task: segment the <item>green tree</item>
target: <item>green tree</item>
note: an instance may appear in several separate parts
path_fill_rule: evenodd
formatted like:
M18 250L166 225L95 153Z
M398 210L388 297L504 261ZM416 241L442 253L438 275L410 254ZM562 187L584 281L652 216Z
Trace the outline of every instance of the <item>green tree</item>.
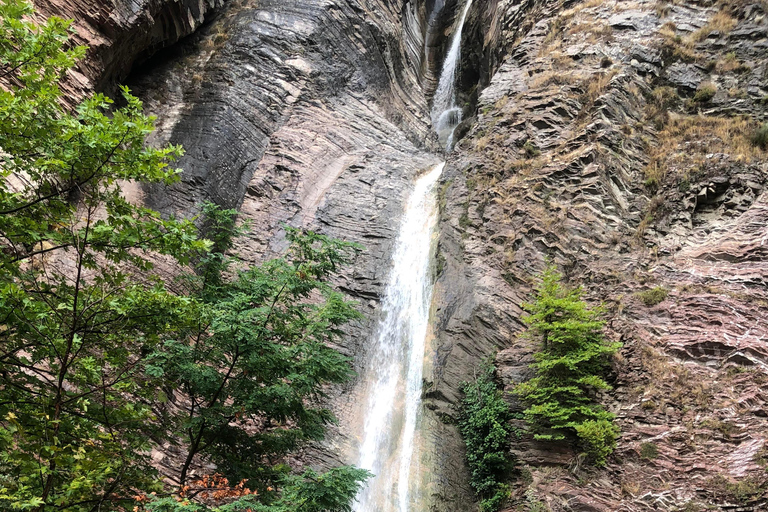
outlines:
M121 194L122 182L173 183L180 172L167 166L181 151L179 147L145 148L144 141L154 121L142 114L142 104L123 88L124 107L115 110L107 97L97 94L70 111L63 106L58 82L85 50L79 47L66 50L69 22L53 17L38 27L30 22L31 5L18 0L0 1L0 77L7 86L0 91L0 327L0 507L4 510L93 510L124 498L132 486L153 487L154 475L143 453L149 448L155 388L143 373L144 359L178 318L186 316L191 301L168 293L153 273L147 253L167 255L183 264L189 254L206 249L192 223L161 218L157 213L130 203Z
M168 164L181 154L181 147L150 148L144 138L153 130L153 119L142 114L142 103L123 88L122 108L114 108L112 100L98 93L71 110L63 106L59 82L85 50L80 47L67 49L70 23L55 17L35 26L31 5L21 0L0 0L0 125L0 465L0 510L73 511L77 512L132 509L134 496L164 489L146 455L155 442L177 436L173 427L181 421L196 453L203 452L223 464L230 461L240 473L252 473L248 458L269 443L289 448L301 439L319 437L329 412L308 405L326 383L345 379L350 372L347 360L323 344L337 337L341 324L358 314L324 281L344 260L348 245L311 234L291 233L295 251L290 261L278 260L224 279L226 240L201 241L193 222L165 218L126 199L122 192L127 182L173 184L181 172ZM310 512L345 510L367 473L351 468L338 468L325 474L292 475L280 470L280 492L256 498L252 493L227 508L254 503L254 511L272 505ZM168 291L151 263L159 256L181 268L191 263L199 266L203 291L184 297ZM168 415L169 389L185 393L196 404L188 420ZM243 418L242 413L270 427L254 439L226 422ZM179 358L164 370L157 362L170 354ZM270 465L257 457L252 466L273 471Z
M184 339L167 341L153 359L151 371L164 376L185 398L180 417L182 430L186 433L188 450L180 478L183 486L195 455L206 452L232 480L249 479L249 486L263 492L285 476L273 462L303 441L322 439L327 423L335 421L329 410L315 405L327 384L345 382L353 375L349 359L330 347L342 333L341 326L361 316L351 303L329 285L328 279L357 252L358 246L313 233L286 228L290 247L288 256L237 272L229 279L221 278L235 260L213 251L203 259L199 274L203 277L199 294L206 309L200 325ZM211 237L221 249L231 247L231 237L240 234L232 220L235 213L208 205L205 209ZM260 426L254 434L253 424Z
M494 512L500 509L511 493L505 482L514 466L514 460L508 452L512 435L514 431L509 422L512 418L511 412L496 384L494 377L495 369L491 360L483 363L474 381L462 384L463 397L458 418L458 426L466 447L466 458L471 474L470 483L477 495L481 499L480 508L482 512Z
M561 284L562 276L550 265L542 275L542 282L536 289L534 302L522 305L529 314L525 319L531 333L542 340L542 350L535 354L535 362L531 366L535 371L535 377L519 385L515 391L527 406L524 414L537 440L562 440L569 434L578 437L583 448L597 465L604 466L607 456L613 451L619 431L613 422L614 416L594 400L595 392L611 388L603 378L608 364L608 357L619 350L620 343L607 343L602 334L604 323L600 318L601 311L590 309L582 299L583 292L581 288L568 289Z
M301 475L289 475L282 479L284 486L279 497L269 504L265 504L260 496L244 491L242 485L231 487L219 488L227 497L219 499L208 499L209 502L224 502L220 504L205 504L194 500L177 497L168 497L151 499L142 507L145 512L348 512L352 511L351 502L359 490L361 482L369 476L368 471L346 467L332 469L321 475L312 470L307 470Z

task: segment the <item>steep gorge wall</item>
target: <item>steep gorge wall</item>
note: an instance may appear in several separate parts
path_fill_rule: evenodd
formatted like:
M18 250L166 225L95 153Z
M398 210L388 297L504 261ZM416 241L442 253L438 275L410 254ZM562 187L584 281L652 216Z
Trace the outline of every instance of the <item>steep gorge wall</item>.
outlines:
M131 71L136 61L146 58L156 51L189 35L202 25L208 17L227 0L35 0L32 1L41 17L57 16L74 20L75 35L72 41L89 47L89 53L65 83L63 88L68 98L77 99L94 90L111 89L114 84L125 79Z
M496 352L500 375L508 389L528 375L534 344L521 338L521 309L547 256L557 263L571 283L584 285L590 301L608 304L608 336L626 344L613 366L614 391L600 398L618 417L623 433L616 456L605 471L586 470L570 445L542 445L525 436L512 449L529 477L516 482L516 509L635 511L732 504L734 510L756 510L764 504L765 383L768 364L765 248L768 244L765 154L747 140L765 117L767 14L760 3L575 2L476 0L465 29L459 79L466 120L456 133L463 138L449 157L440 192L441 216L434 332L425 375L425 429L432 443L422 459L431 469L424 482L435 511L474 510L460 440L452 423L460 387L483 357ZM368 249L338 283L359 300L369 320L353 327L343 349L361 364L387 274L398 221L413 177L438 162L428 116L428 99L435 88L457 1L400 2L381 0L248 0L227 2L212 23L152 61L130 80L161 123L155 141L184 144L182 184L170 190L141 190L147 203L169 213L192 215L204 199L237 209L255 228L237 247L242 257L255 263L284 249L281 224L304 226L364 244ZM134 60L195 30L219 2L60 3L38 0L44 11L77 18L83 40L96 44L96 52L71 83L73 96L123 77ZM353 387L333 391L333 403L342 425L322 448L302 454L305 462L348 463L355 396ZM660 304L647 306L636 293L659 285L670 293ZM708 81L715 85L714 97L695 96ZM429 31L429 14L437 3L445 5ZM734 22L712 25L721 10ZM642 454L650 444L658 451L654 459Z
M434 145L420 75L425 8L411 3L352 0L295 1L263 0L232 4L198 34L152 62L130 82L162 122L154 142L181 143L188 152L178 165L185 170L180 184L170 189L150 189L143 192L146 203L162 211L186 216L196 214L201 202L208 200L240 211L240 218L254 227L235 247L242 259L255 263L284 251L283 225L307 227L332 236L361 243L367 249L342 276L337 284L360 302L367 319L352 327L341 349L362 366L390 266L391 255L403 208L415 176L433 167L440 159L428 149ZM353 458L356 393L356 382L346 388L332 390L331 404L341 424L321 447L311 447L297 457L306 463L323 465L349 463ZM158 456L173 457L170 445Z
M466 126L466 135L449 157L443 183L440 255L442 270L435 299L437 338L427 407L435 412L435 438L457 436L451 424L460 381L468 379L481 358L496 351L500 376L508 390L529 375L535 343L522 337L521 303L527 300L547 257L556 263L572 285L583 285L591 302L607 304L607 336L625 344L612 366L613 391L599 397L617 415L622 434L616 454L603 471L584 467L572 446L537 443L526 435L512 446L524 474L515 484L515 510L587 511L703 510L707 507L760 511L765 505L766 395L761 388L768 375L766 225L766 152L750 140L765 120L767 13L763 4L721 2L716 4L608 1L528 4L526 18L517 23L502 22L500 43L507 53L496 70L488 67L489 84L478 96L477 117ZM514 19L520 8L500 1L499 20ZM657 287L662 291L659 304L640 293ZM467 32L480 56L477 30ZM444 449L444 460L455 457Z

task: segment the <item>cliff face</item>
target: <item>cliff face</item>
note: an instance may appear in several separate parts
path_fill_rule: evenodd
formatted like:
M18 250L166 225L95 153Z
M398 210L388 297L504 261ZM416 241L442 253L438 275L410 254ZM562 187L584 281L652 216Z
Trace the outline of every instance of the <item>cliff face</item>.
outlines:
M763 390L768 352L766 315L767 168L759 127L765 119L765 44L768 28L765 6L747 3L600 2L499 5L499 18L513 20L524 10L525 23L502 23L500 42L509 51L478 99L477 116L446 165L440 249L444 262L436 302L439 338L429 407L450 417L459 384L482 356L494 351L506 389L528 376L534 345L521 337L520 304L529 298L535 275L549 258L560 266L571 284L584 286L591 302L607 305L607 337L623 341L624 347L613 363L614 389L601 399L617 416L622 433L617 452L605 470L586 470L568 445L539 444L524 436L512 449L525 470L516 494L521 510L635 510L704 510L704 506L731 506L743 511L764 507L766 491L764 461L766 395Z
M91 91L107 89L128 76L134 63L194 32L216 8L224 4L225 0L98 0L33 0L34 5L41 17L57 16L74 20L74 43L90 46L88 55L71 75L64 87L67 96L74 100Z
M143 191L146 203L165 212L192 216L206 199L240 211L240 218L251 223L253 229L235 248L246 261L257 263L284 251L283 225L307 227L332 236L361 243L366 249L340 279L338 285L359 301L367 319L351 329L342 350L354 357L359 368L363 363L389 270L392 251L406 199L415 177L437 165L440 158L426 149L433 141L426 101L419 82L425 9L411 3L351 0L298 1L262 0L231 4L210 24L188 41L152 62L130 83L162 121L156 140L182 144L187 152L178 165L184 169L181 184L168 190L154 189ZM332 404L341 424L323 447L314 447L299 456L305 463L348 463L353 460L352 439L355 425L356 387L354 383L346 389L334 390Z

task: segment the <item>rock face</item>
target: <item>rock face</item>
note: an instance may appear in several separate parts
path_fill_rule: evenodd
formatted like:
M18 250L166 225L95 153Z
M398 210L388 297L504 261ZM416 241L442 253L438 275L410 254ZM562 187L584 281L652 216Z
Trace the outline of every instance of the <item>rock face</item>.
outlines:
M108 89L116 82L125 79L138 59L146 58L159 49L173 43L190 34L201 25L214 9L221 6L225 0L35 0L34 5L41 16L48 17L54 15L74 20L75 43L89 46L89 54L65 83L64 90L69 98L77 99L90 91Z
M605 2L516 4L498 3L499 44L508 53L498 67L475 75L492 77L478 98L478 115L446 165L440 250L445 261L436 296L438 340L429 407L450 418L460 385L480 358L495 351L499 374L508 390L527 377L536 343L521 337L520 306L528 297L546 257L557 263L572 285L583 285L591 302L608 306L606 335L625 344L613 365L614 390L600 399L617 414L622 433L616 454L604 470L585 469L571 447L537 443L523 435L512 450L528 478L517 482L514 510L590 511L703 510L707 507L757 511L766 505L765 459L766 397L761 387L768 375L768 332L766 298L768 228L766 147L758 136L764 118L767 20L764 5L724 2L711 5ZM470 30L466 44L481 48Z
M359 368L365 362L366 346L391 264L390 258L404 204L415 176L432 168L441 160L427 149L433 142L426 99L419 82L425 9L414 4L366 0L334 0L312 1L263 0L233 4L223 10L217 20L187 42L149 65L130 83L162 121L156 142L182 143L187 152L178 165L184 169L181 183L174 188L145 190L145 202L161 211L188 216L196 213L204 200L240 210L240 218L251 223L253 230L238 242L237 251L244 260L255 263L282 253L285 248L283 225L311 228L328 235L361 243L367 249L339 281L341 288L360 301L367 320L351 328L342 350L354 357ZM299 457L306 463L335 464L351 462L355 398L354 383L346 390L335 390L332 404L341 425L324 446L309 449Z

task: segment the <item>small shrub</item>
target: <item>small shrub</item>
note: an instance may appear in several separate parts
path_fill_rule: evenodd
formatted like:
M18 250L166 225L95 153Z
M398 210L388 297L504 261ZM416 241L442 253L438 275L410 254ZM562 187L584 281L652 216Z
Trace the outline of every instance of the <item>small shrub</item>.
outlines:
M661 286L657 286L657 287L637 293L636 295L646 306L651 307L656 305L660 303L668 297L669 291Z
M491 497L482 500L479 505L480 512L495 512L499 511L511 496L511 492L509 486L505 484L499 484Z
M466 447L466 460L471 472L470 484L481 501L480 507L482 512L495 512L500 509L510 495L510 490L503 482L509 475L515 463L507 453L514 430L509 421L513 416L494 380L495 368L490 360L483 363L478 375L474 381L463 384L461 390L465 395L461 402L458 418L458 426Z
M738 433L742 430L738 426L733 423L725 421L722 421L716 418L704 420L701 424L702 427L709 428L718 432L723 435L726 439Z
M602 419L600 420L587 420L575 427L578 436L582 446L586 453L596 466L601 467L605 465L608 457L615 449L619 433L618 427L611 421Z
M741 62L734 52L730 52L721 59L714 62L713 69L718 73L722 74L732 72L739 74L751 71L751 67Z
M661 185L666 177L668 171L664 163L654 158L643 170L645 177L644 185L651 191L656 191Z
M699 85L696 92L693 97L693 102L697 104L706 103L713 99L717 91L717 87L713 84L709 82L704 82Z
M658 447L653 443L647 442L641 444L640 449L640 458L647 460L655 460L658 456Z
M523 148L526 158L534 158L540 156L541 152L530 139L524 143Z
M768 149L768 123L764 123L759 127L757 128L751 137L750 140L753 145L763 150Z
M749 477L739 480L733 480L723 475L718 475L709 479L706 483L706 487L717 497L721 499L734 499L739 502L744 503L758 497L765 491L766 485L765 480L755 476Z

